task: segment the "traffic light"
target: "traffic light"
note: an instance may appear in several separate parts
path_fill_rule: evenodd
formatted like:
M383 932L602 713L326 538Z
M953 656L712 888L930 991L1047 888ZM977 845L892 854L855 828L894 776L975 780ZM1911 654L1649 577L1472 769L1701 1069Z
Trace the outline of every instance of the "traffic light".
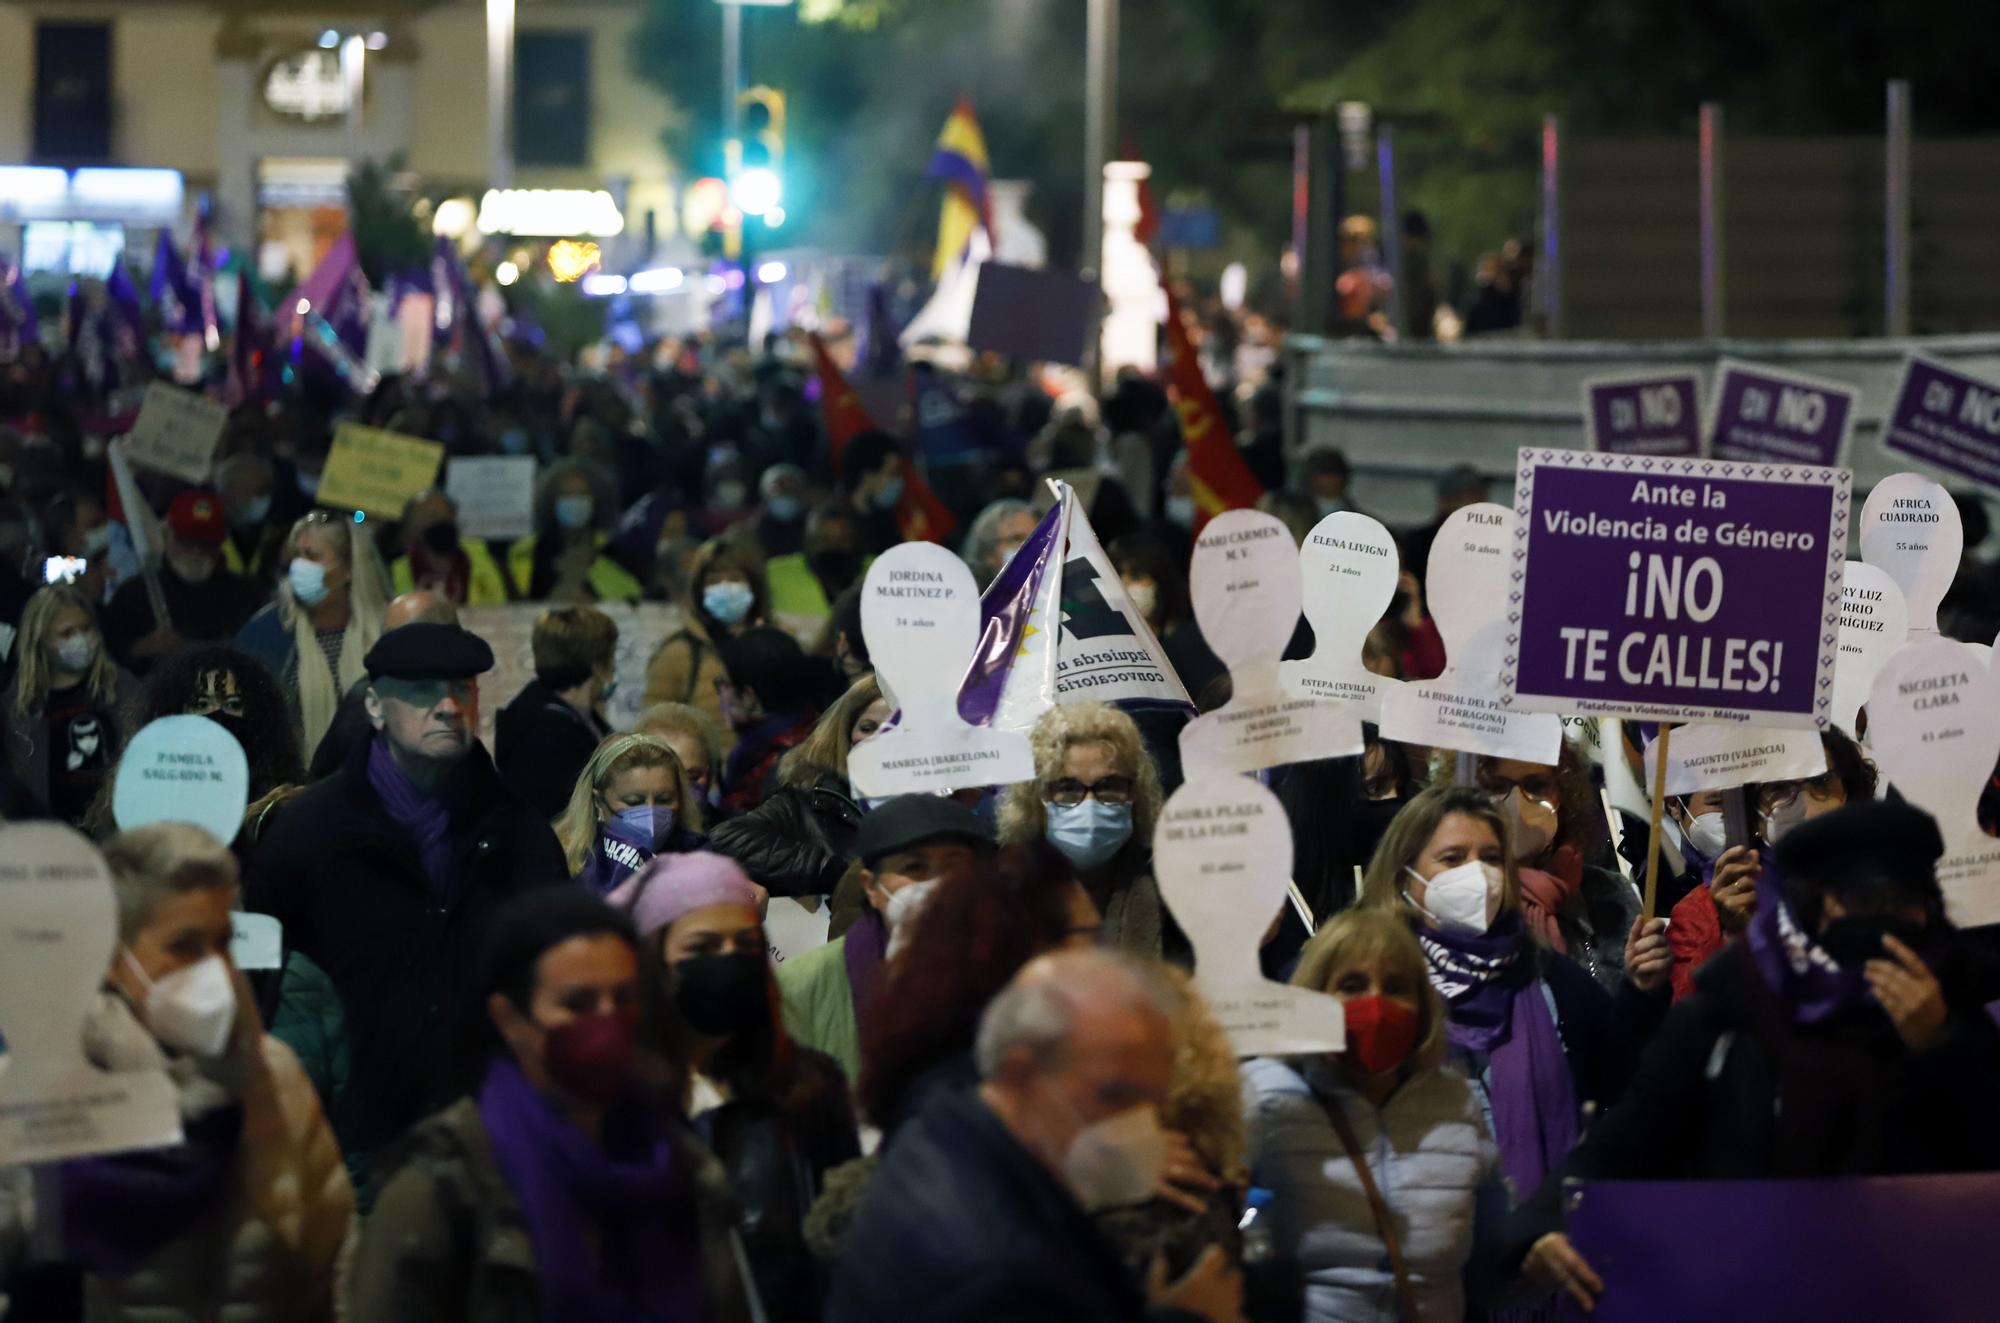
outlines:
M778 206L782 198L785 105L783 93L767 86L756 86L738 96L739 134L730 145L730 198L746 216L761 217Z

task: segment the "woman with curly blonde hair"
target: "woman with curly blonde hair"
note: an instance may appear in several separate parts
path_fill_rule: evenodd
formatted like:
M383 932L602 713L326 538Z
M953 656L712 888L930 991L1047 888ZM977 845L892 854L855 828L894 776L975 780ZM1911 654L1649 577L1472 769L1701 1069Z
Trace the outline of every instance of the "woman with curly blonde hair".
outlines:
M571 874L599 895L607 894L652 857L706 848L698 797L672 749L662 740L639 732L610 736L599 745L580 774L568 804L553 824Z
M1000 838L1005 845L1045 839L1072 862L1088 894L1103 914L1106 945L1138 954L1187 959L1186 942L1165 911L1150 869L1150 844L1164 797L1158 772L1131 717L1100 702L1055 705L1040 718L1031 735L1036 777L1006 788L999 812Z
M1342 1053L1246 1063L1242 1083L1250 1117L1249 1158L1253 1184L1271 1192L1270 1216L1279 1257L1303 1273L1308 1323L1464 1318L1465 1274L1477 1237L1496 1232L1508 1203L1499 1179L1499 1155L1477 1097L1464 1077L1446 1065L1449 1012L1432 984L1425 954L1405 920L1388 908L1363 908L1338 914L1307 943L1291 982L1344 1003L1347 1044ZM1372 1211L1373 1187L1391 1213L1387 1233Z

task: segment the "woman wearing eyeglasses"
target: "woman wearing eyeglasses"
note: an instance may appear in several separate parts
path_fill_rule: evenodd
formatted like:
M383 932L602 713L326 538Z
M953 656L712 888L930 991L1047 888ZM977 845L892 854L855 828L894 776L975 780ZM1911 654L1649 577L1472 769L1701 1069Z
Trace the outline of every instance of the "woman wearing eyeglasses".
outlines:
M1136 953L1188 962L1192 952L1162 904L1151 870L1151 838L1163 799L1159 774L1130 716L1100 703L1057 704L1042 716L1031 735L1037 779L1008 787L999 811L1002 844L1020 844L1043 838L1073 864L1087 893L1104 917L1104 944Z
M1695 991L1697 971L1707 960L1748 927L1755 914L1757 891L1767 853L1790 828L1851 803L1874 799L1877 771L1856 743L1837 728L1829 727L1821 736L1828 769L1819 776L1803 780L1764 783L1746 788L1746 805L1753 813L1751 824L1761 844L1728 846L1702 867L1701 882L1674 907L1668 933L1673 955L1671 974L1673 1000L1679 1001Z

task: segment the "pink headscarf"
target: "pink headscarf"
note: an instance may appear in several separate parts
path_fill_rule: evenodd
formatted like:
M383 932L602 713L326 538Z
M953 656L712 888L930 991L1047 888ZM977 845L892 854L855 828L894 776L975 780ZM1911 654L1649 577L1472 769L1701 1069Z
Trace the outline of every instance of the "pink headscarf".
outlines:
M718 853L700 852L659 854L636 871L607 897L610 904L630 914L642 936L650 937L689 912L714 905L739 904L761 911L769 893L751 881L735 861Z

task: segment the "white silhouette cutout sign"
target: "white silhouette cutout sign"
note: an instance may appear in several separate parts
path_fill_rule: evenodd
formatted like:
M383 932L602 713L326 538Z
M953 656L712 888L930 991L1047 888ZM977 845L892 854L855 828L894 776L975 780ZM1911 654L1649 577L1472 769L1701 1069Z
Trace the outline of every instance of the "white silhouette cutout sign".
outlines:
M896 722L854 747L849 756L849 780L862 795L881 797L907 793L937 793L1030 780L1036 773L1027 735L968 724L957 711L958 692L978 642L980 601L969 567L948 549L932 543L903 543L874 560L864 582L861 606L862 630L879 680L900 708Z
M1958 571L1963 550L1963 529L1957 507L1941 484L1917 474L1904 472L1887 476L1873 488L1863 507L1859 540L1862 560L1887 572L1901 589L1907 609L1907 630L1913 639L1937 633L1937 609Z
M1280 660L1300 615L1301 569L1298 552L1285 525L1275 517L1252 510L1231 510L1208 521L1197 539L1189 574L1194 613L1206 642L1231 671L1232 699L1220 709L1193 719L1180 733L1183 767L1247 773L1282 764L1362 753L1362 732L1353 711L1289 692L1280 680Z
M114 786L113 817L122 831L163 821L179 821L201 826L226 846L240 831L247 803L248 769L244 751L228 729L202 715L173 715L156 719L139 730L121 757Z
M1379 521L1358 512L1342 511L1326 516L1310 532L1298 553L1303 579L1303 610L1314 631L1316 649L1310 658L1284 662L1279 669L1284 686L1295 695L1343 705L1358 720L1380 723L1383 696L1401 682L1369 672L1360 657L1364 640L1393 599L1399 575L1399 554L1394 538Z
M116 908L111 881L102 857L84 836L59 823L35 822L0 829L0 1030L7 1050L0 1067L0 1164L29 1163L178 1143L182 1137L176 1090L162 1070L107 1071L94 1064L84 1053L85 1027L118 944Z
M1386 739L1554 766L1562 739L1561 718L1557 714L1516 712L1508 709L1499 676L1505 644L1516 514L1510 507L1484 501L1464 507L1445 519L1433 543L1425 580L1430 609L1447 654L1446 670L1433 681L1408 681L1384 698L1381 734Z
M1831 722L1852 736L1856 731L1859 710L1867 699L1876 677L1894 652L1904 645L1909 631L1909 618L1902 590L1886 570L1862 561L1849 560L1845 566L1832 703Z
M1344 1051L1344 1015L1336 998L1264 979L1257 959L1261 941L1286 899L1292 855L1292 834L1282 806L1270 789L1247 777L1195 772L1167 801L1154 834L1154 866L1160 893L1195 948L1196 983L1240 1057Z

